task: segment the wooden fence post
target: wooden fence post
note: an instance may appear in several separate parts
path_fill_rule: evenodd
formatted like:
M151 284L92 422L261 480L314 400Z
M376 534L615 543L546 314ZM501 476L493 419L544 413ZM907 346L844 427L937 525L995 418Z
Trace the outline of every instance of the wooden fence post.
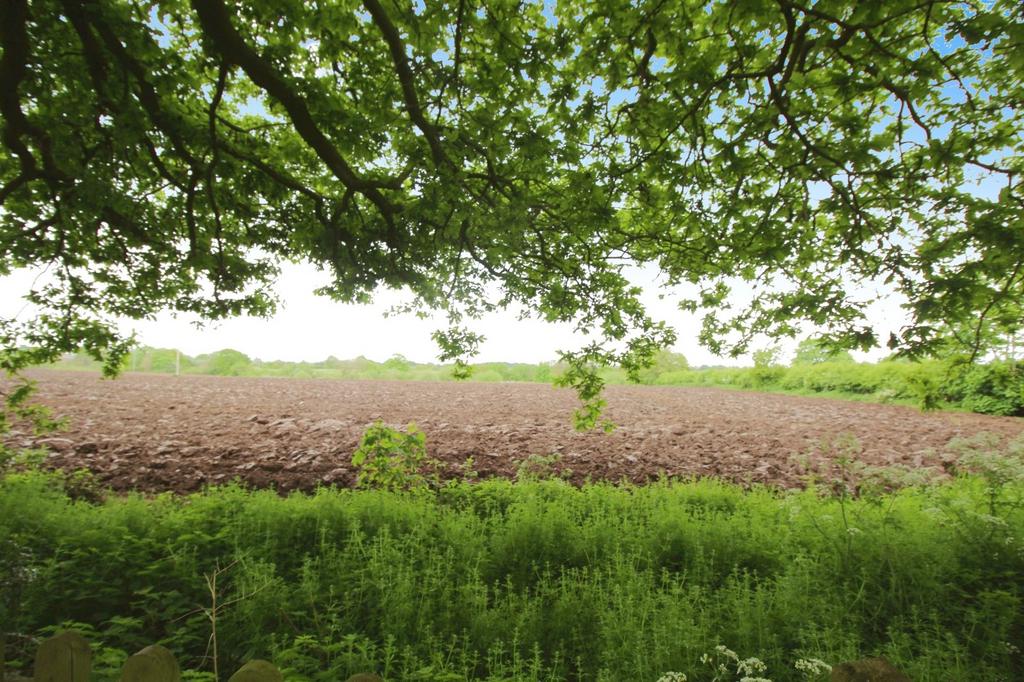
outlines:
M38 648L35 660L34 682L88 682L92 657L90 645L81 635L73 631L64 631L44 641Z
M228 682L283 682L283 677L279 670L271 663L265 660L255 659L245 664L233 675L229 678Z
M180 682L180 668L175 658L171 652L161 645L151 645L144 648L132 656L125 662L120 680L124 682Z

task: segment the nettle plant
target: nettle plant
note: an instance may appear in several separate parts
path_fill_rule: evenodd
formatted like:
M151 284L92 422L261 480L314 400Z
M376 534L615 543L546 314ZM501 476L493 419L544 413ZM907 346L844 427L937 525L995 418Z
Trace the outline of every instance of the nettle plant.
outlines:
M8 374L8 381L6 385L0 385L0 437L6 436L15 424L28 429L37 435L54 432L64 427L65 421L53 417L51 412L46 407L29 403L28 400L34 389L34 382L22 377L15 377ZM37 449L13 448L0 441L0 475L15 467L37 467L45 457L45 451Z
M1024 481L1024 436L1020 436L1004 445L1001 438L995 433L981 433L969 438L956 438L949 443L948 448L958 455L956 471L961 474L970 474L978 477L984 482L987 511L993 517L998 517L1009 511L1020 509L1024 504L1024 499L1014 494L1014 484Z
M438 484L437 471L439 464L435 459L428 457L425 444L425 434L411 422L404 431L394 429L378 421L365 431L358 447L353 453L352 463L357 469L357 487L401 491L422 489Z
M935 511L964 538L987 553L991 552L992 558L1010 555L1024 559L1024 545L1015 531L1015 521L1024 510L1024 435L1006 442L997 434L982 433L969 438L958 438L949 443L948 448L958 456L954 472L959 476L977 477L982 487L981 501L957 498L940 489L934 491Z

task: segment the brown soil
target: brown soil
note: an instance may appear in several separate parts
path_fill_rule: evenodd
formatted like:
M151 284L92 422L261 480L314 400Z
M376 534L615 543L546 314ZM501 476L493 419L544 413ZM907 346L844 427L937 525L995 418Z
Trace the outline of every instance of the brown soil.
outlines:
M570 420L577 403L571 391L535 384L441 383L267 379L129 374L112 381L84 372L37 371L39 401L70 420L67 431L39 438L15 429L8 439L13 446L42 445L52 450L48 464L69 470L84 467L93 471L103 483L118 490L189 491L238 478L250 486L311 490L319 484L352 485L355 476L349 459L364 429L377 420L399 427L413 421L426 433L428 452L443 463L447 476L457 476L464 461L472 456L480 476L514 476L520 462L531 455L559 454L555 468L577 483L588 479L643 482L663 474L676 477L715 476L738 482L794 487L803 484L802 470L795 458L810 454L812 461L825 462L837 453L821 443L849 433L861 443L860 460L870 464L899 464L943 470L953 459L944 448L952 438L990 431L1009 438L1024 433L1024 419L953 413L925 413L906 407L703 388L651 387L612 387L607 390L608 414L619 427L611 434L574 432Z

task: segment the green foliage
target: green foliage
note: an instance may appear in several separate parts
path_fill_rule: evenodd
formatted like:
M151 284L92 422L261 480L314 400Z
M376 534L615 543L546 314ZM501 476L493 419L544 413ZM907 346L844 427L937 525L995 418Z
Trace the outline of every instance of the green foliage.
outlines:
M180 353L180 372L188 374L207 374L218 373L251 376L334 379L367 379L445 381L462 378L489 381L513 381L550 383L552 379L552 364L503 363L499 362L467 364L460 360L450 364L417 363L398 355L383 362L376 362L363 357L343 361L334 357L318 362L263 361L248 358L238 351L227 349L216 353L192 357ZM175 369L176 351L172 349L141 348L133 351L123 368L141 372L173 373ZM70 354L51 365L55 368L78 370L99 370L99 365L85 354ZM624 376L620 371L612 380L618 383L626 381Z
M968 367L953 383L950 392L966 409L976 412L988 414L1016 416L1024 416L1024 363L1013 361L1004 361Z
M754 367L750 373L755 387L766 387L776 383L785 375L785 369L779 362L780 349L774 346L753 352Z
M831 362L840 362L847 363L854 362L849 352L835 349L822 340L814 337L810 337L805 339L798 344L792 364L793 366Z
M980 434L971 438L956 439L950 443L950 449L958 454L957 467L962 473L974 475L984 482L989 514L993 517L1003 517L1007 508L1014 511L1019 510L1024 504L1024 499L1018 495L1013 499L1007 499L1014 485L1024 480L1024 435L1004 446L1000 438L992 434Z
M405 357L400 354L395 354L383 363L384 368L402 374L407 373L411 368L411 364Z
M582 404L574 413L574 424L577 430L589 430L599 426L606 432L613 430L614 426L608 419L602 419L603 410L607 403L602 394L606 382L598 372L597 359L600 352L593 345L580 354L562 353L561 358L566 367L565 371L555 378L555 386L572 387L577 393Z
M657 383L659 378L666 374L683 372L689 369L689 365L687 360L683 354L660 349L653 357L651 366L640 371L638 377L640 383L649 385Z
M571 470L557 467L562 457L556 453L546 455L532 454L520 461L516 468L515 481L535 481L547 479L563 479L571 476Z
M166 308L214 320L241 314L268 315L277 304L272 287L282 261L304 260L331 273L322 293L344 301L367 301L379 287L406 288L416 310L439 309L451 324L436 336L445 359L465 360L481 338L461 325L494 310L515 307L546 320L572 323L593 345L565 355L565 382L584 396L580 424L601 425L591 366L617 366L633 379L676 334L650 317L624 266L657 269L665 286L695 285L680 306L705 313L700 337L712 350L742 355L757 336L792 337L804 323L821 327L840 346L866 349L882 343L865 318L872 297L853 294L884 279L905 301L911 322L888 340L891 348L918 355L966 348L974 357L1020 329L1024 283L1021 187L1024 123L1017 113L1024 70L1018 47L1024 17L1013 0L977 4L835 1L822 8L790 2L709 3L693 0L469 6L459 1L274 3L6 0L0 14L4 95L0 103L0 275L20 267L47 269L26 297L40 310L32 320L0 319L0 369L15 370L81 349L116 374L132 342L115 332L115 319L145 319ZM740 305L728 297L737 277L755 291ZM248 371L229 361L222 374Z
M820 394L882 402L899 402L916 405L924 409L959 408L986 414L1024 415L1024 371L1019 363L994 361L987 364L963 364L956 362L933 360L920 361L888 360L877 363L856 363L843 358L810 362L795 362L789 367L765 363L769 358L761 357L762 365L751 368L709 368L665 373L655 378L655 383L666 385L701 385L790 392L801 394Z
M225 376L240 376L248 374L251 368L251 359L241 352L231 349L224 349L208 355L201 355L195 358L195 367L204 373Z
M656 680L670 670L707 682L725 664L729 680L739 678L738 662L758 658L774 682L806 681L799 660L842 661L883 654L916 680L991 681L1024 677L1024 661L1013 647L1024 631L1024 480L993 465L993 479L974 461L952 482L860 494L867 473L856 468L853 444L838 443L832 451L851 455L844 470L820 471L819 484L798 492L747 490L711 480L633 487L602 484L575 488L557 480L491 481L446 486L427 496L377 490L328 490L287 496L230 486L184 497L112 497L97 503L70 500L51 477L32 471L0 479L0 535L6 571L0 574L10 611L0 622L11 635L10 661L22 670L30 664L31 636L70 620L83 626L113 667L124 654L158 641L173 650L192 680L208 673L209 624L200 609L210 602L203 575L236 561L222 576L218 636L222 670L256 656L274 661L290 680L338 680L369 669L391 679L434 681ZM988 440L973 450L1006 458L1018 451ZM998 488L994 515L990 501L993 484Z
M409 424L404 432L393 429L377 421L365 431L357 448L352 455L352 464L358 469L357 482L358 487L398 491L418 490L438 480L427 470L436 466L436 462L427 456L424 433L413 424Z
M45 455L45 451L15 448L8 445L6 438L13 425L17 424L30 429L37 435L58 430L66 424L63 419L54 419L49 408L28 402L34 390L34 382L22 376L8 374L6 382L0 383L0 476L4 475L10 468L36 467Z
M461 380L468 379L472 373L472 367L464 360L464 356L476 355L479 346L486 338L467 329L458 327L453 327L447 330L438 330L433 333L432 337L440 349L439 358L442 362L454 361L452 376L456 379Z
M189 372L195 364L192 358L173 349L142 347L132 351L128 359L125 368L135 371L165 373L173 373L177 370L183 373ZM212 372L210 367L204 367L197 371Z

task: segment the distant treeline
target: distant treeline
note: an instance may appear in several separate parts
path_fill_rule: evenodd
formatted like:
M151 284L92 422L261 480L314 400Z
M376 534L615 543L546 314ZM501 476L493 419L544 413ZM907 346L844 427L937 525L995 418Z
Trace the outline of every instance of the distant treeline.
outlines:
M684 355L663 350L652 367L640 373L640 383L649 385L714 386L805 394L825 394L871 401L913 404L929 409L950 407L988 414L1024 416L1024 361L1005 359L976 365L949 359L917 361L893 358L874 363L855 362L849 354L830 352L810 340L801 344L791 365L780 364L776 350L754 353L754 367L690 367ZM191 357L171 349L142 347L132 352L125 362L125 371L168 373L197 374L235 376L344 379L453 381L453 365L415 363L398 354L381 363L362 357L343 361L332 356L321 362L261 361L231 349ZM550 383L566 369L558 362L532 364L520 363L480 363L472 366L471 382L531 382ZM98 369L98 364L84 354L70 355L55 366L62 368ZM626 373L618 368L603 368L600 373L608 384L628 384Z
M229 376L278 377L308 379L318 378L339 379L454 381L452 365L413 362L398 354L383 362L377 362L361 356L351 360L341 360L332 356L318 362L265 361L252 358L236 350L226 349L207 354L189 356L174 349L142 347L133 351L126 359L123 369L127 371L174 374L179 366L180 373ZM474 364L470 380L496 382L509 381L532 382L550 382L561 370L558 364L492 363ZM67 356L55 366L65 369L99 369L99 364L83 353Z

